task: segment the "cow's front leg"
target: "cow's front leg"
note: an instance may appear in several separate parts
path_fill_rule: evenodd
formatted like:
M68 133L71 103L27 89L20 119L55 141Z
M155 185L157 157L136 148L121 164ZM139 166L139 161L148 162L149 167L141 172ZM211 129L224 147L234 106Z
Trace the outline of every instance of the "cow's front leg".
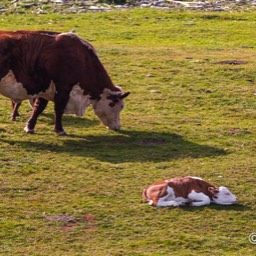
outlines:
M192 191L188 196L188 197L191 201L190 205L195 206L199 206L211 204L209 203L211 202L209 197L203 193L202 192L198 192Z
M181 202L177 202L173 200L169 201L163 201L159 200L156 205L158 207L171 207L169 206L177 207L182 205L182 204Z
M62 116L64 112L66 106L69 98L69 93L61 94L59 93L55 95L55 106L54 104L55 112L55 125L54 130L58 135L62 136L67 134L63 128L62 123Z
M48 103L49 102L45 99L41 98L37 98L34 103L33 107L33 111L31 116L26 125L24 129L27 133L34 133L34 129L37 121L38 116L43 112L46 107Z
M62 116L64 112L65 111L61 112L56 112L55 110L55 125L54 130L57 134L61 136L66 135L67 135L66 131L63 129L62 122Z

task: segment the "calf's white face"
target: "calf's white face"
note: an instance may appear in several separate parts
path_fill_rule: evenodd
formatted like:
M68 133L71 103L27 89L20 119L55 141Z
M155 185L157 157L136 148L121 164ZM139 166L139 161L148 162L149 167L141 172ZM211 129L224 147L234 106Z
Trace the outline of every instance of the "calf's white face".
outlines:
M93 108L95 113L105 126L110 129L114 130L118 130L121 128L120 119L120 113L124 106L124 104L123 99L129 95L129 93L115 92L105 89L101 95L99 100L93 100L92 102Z
M229 205L237 203L238 201L237 197L230 192L227 188L222 186L223 187L219 187L217 190L213 188L209 188L210 192L212 192L214 194L212 200L214 203L224 205Z

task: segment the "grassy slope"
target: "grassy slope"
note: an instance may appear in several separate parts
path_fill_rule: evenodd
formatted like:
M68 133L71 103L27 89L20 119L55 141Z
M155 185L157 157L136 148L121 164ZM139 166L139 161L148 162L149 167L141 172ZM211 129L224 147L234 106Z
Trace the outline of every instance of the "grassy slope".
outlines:
M192 255L253 255L256 247L248 242L248 234L256 232L255 213L255 143L256 135L255 62L256 58L255 47L255 15L248 13L211 13L167 12L151 10L131 10L122 12L94 13L66 16L55 15L41 16L1 16L1 29L45 29L68 31L75 28L79 35L92 41L114 82L132 92L122 113L123 130L119 132L108 131L98 121L90 108L84 118L65 116L64 121L65 128L72 135L65 137L58 137L51 131L53 126L53 113L51 104L37 124L37 135L24 134L22 129L29 115L29 108L25 102L21 110L22 115L15 124L9 121L10 105L8 100L1 96L0 111L0 165L1 195L0 206L0 247L2 255ZM226 185L240 198L240 205L225 207L213 205L199 208L152 208L141 203L141 192L144 187L159 179L185 175L200 176L216 185ZM75 224L47 221L46 216L71 214L80 221ZM221 65L216 62L232 59L248 61L245 65Z

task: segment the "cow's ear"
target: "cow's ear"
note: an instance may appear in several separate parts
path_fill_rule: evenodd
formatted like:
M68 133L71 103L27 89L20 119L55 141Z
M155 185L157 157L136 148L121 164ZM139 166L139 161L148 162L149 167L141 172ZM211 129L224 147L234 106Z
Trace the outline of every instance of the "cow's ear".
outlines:
M108 99L114 102L115 103L117 103L119 101L120 97L121 94L112 94L108 96L107 95L107 99Z
M220 191L216 188L214 187L210 187L209 186L208 191L214 195Z
M125 93L121 93L123 94L119 95L119 99L123 99L127 97L130 93L131 92L127 92Z
M112 103L117 103L118 101L127 97L130 93L131 92L128 92L124 93L116 94L112 94L108 96L107 95L107 99L111 100L114 102Z

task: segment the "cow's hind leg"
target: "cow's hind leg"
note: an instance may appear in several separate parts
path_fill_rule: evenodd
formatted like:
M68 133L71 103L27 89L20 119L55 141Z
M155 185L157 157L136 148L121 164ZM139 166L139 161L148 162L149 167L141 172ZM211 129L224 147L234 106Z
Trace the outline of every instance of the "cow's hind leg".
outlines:
M48 103L48 101L46 99L42 98L37 98L34 103L33 107L33 111L31 116L26 125L24 129L27 133L34 133L34 129L37 122L37 119L39 115L43 112L46 107Z
M17 116L19 116L19 114L18 110L21 104L22 103L16 103L11 100L12 108L12 113L10 117L11 120L14 121L15 121Z
M166 193L167 191L167 195L163 197L159 198L155 204L156 206L161 207L165 207L172 206L174 207L183 206L185 202L184 200L177 200L177 197L176 199L174 191L172 187L167 186Z

